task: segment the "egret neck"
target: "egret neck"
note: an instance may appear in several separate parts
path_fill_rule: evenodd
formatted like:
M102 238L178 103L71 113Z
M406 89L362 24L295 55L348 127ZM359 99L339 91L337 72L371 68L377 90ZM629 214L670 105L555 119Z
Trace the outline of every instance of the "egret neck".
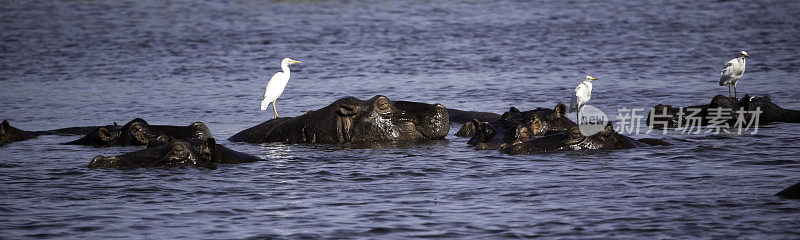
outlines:
M281 64L281 67L284 73L285 75L286 73L286 78L289 79L290 75L290 70L288 66L289 63L287 62L285 62Z
M588 90L587 94L587 98L588 96L590 99L592 90L593 84L592 86L591 80L587 79L588 80L584 80L582 84L586 86Z

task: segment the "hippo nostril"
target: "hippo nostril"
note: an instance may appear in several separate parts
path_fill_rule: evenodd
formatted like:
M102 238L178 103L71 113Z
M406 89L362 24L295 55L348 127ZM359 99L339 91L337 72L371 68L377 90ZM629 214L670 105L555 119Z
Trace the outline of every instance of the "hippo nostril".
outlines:
M97 155L91 160L88 167L93 168L109 166L110 160L115 159L115 157L106 157L102 155Z
M98 129L98 135L101 141L110 142L112 137L110 131L103 127L102 127Z
M433 106L437 109L446 109L446 107L444 105L440 104L436 104Z
M90 164L94 164L99 161L103 160L105 157L102 155L98 155L94 157L90 162Z

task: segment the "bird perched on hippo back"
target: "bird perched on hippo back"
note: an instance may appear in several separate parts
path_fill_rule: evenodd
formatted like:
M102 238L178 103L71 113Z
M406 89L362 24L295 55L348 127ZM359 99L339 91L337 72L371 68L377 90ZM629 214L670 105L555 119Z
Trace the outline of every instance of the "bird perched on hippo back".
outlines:
M275 116L275 118L278 118L276 107L276 103L277 98L281 95L289 81L290 77L290 72L289 65L296 63L302 63L299 61L293 60L289 58L284 58L281 63L282 72L278 72L274 74L271 78L268 83L264 94L264 98L261 103L261 110L264 111L268 108L269 104L272 103Z
M571 102L570 106L569 111L570 112L576 111L576 122L580 125L580 115L582 114L583 106L589 101L591 97L591 93L593 86L591 82L598 79L591 76L586 76L584 81L579 84L575 89L573 94L571 97Z
M267 121L231 136L229 140L237 142L261 143L268 142L299 143L366 143L396 141L412 141L428 139L442 139L448 133L450 124L447 110L443 105L401 101L392 101L385 96L379 95L367 100L363 100L352 97L342 98L321 109L310 111L300 116L284 118L278 118Z
M741 51L737 57L728 61L725 65L721 72L721 77L719 81L720 86L729 85L729 98L731 93L730 89L732 84L734 89L734 97L737 97L736 89L738 82L742 77L745 71L746 64L746 60L749 56L746 51Z

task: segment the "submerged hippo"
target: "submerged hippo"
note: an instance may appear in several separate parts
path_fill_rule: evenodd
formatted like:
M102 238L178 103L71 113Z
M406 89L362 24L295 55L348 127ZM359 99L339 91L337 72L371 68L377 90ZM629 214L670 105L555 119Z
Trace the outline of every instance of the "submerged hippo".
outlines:
M447 109L448 112L450 123L454 123L463 124L470 122L473 120L477 120L481 122L492 122L500 119L501 115L499 114L489 112L467 111L455 109Z
M12 127L5 119L0 125L0 145L12 142L28 140L43 135L85 135L81 138L64 144L76 145L108 146L123 145L147 145L150 139L159 139L164 140L175 139L208 138L212 136L208 127L201 122L196 122L186 126L151 125L139 117L122 126L116 124L103 126L72 127L52 130L38 131L27 131Z
M527 141L535 136L541 136L558 131L562 131L577 125L565 116L566 108L564 104L559 102L553 109L539 108L529 111L523 112L513 107L507 112L502 115L498 120L490 122L480 122L476 120L466 123L458 133L457 136L472 138L467 142L479 149L496 149L502 144Z
M210 130L203 122L196 122L186 126L155 125L151 125L141 118L137 118L120 127L116 125L97 127L93 129L83 137L64 144L79 145L104 146L135 145L147 145L151 139L156 139L164 141L168 141L174 139L206 139L212 137Z
M361 100L354 97L342 98L323 108L296 117L278 118L270 120L235 134L229 140L237 142L261 143L268 142L299 143L362 143L388 141L406 141L428 139L443 139L449 130L449 118L447 110L443 105L401 101L390 101L387 97L379 95L367 100Z
M647 146L660 145L671 145L670 143L656 139L646 139L637 140L620 134L615 131L610 121L601 132L590 136L584 136L581 132L579 126L573 126L563 132L529 140L524 142L519 142L503 145L500 150L505 153L512 154L518 154L553 151L594 149L624 149Z
M217 144L214 138L208 138L206 139L172 140L168 142L156 140L151 141L148 148L115 156L106 157L102 155L95 156L88 165L89 168L123 168L156 167L194 166L212 169L216 169L216 164L226 164L243 163L259 161L259 158L248 154L235 151L221 145Z
M42 135L79 135L86 134L90 132L97 127L94 126L90 127L74 127L50 130L40 131L28 131L19 129L11 126L7 120L3 120L0 124L0 146L7 144L12 142L23 141L35 138Z
M800 182L799 182L777 193L776 196L795 199L800 199Z
M726 123L733 127L739 116L738 110L741 108L745 111L751 112L760 109L761 113L758 119L758 125L777 122L800 123L800 111L785 109L773 103L771 99L767 96L761 97L754 97L747 95L740 99L716 95L709 104L691 106L683 108L683 112L678 108L668 105L659 104L654 107L647 119L647 125L656 128L685 126L690 123L690 118L700 119L696 124L704 125L709 125L709 120L718 117L717 108L727 109L727 113L718 115L725 115ZM752 114L743 114L744 118L740 121L750 122Z

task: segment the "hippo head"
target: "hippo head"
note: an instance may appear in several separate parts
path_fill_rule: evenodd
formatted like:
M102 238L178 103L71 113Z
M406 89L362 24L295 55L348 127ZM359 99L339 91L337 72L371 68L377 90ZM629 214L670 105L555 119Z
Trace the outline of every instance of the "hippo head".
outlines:
M712 100L710 104L709 105L710 108L717 108L730 109L734 109L738 107L738 102L736 98L731 97L727 97L723 95L716 95Z
M472 126L475 126L475 131L473 137L469 139L467 143L471 145L477 145L481 143L485 143L489 142L497 136L497 129L492 125L488 122L481 122L476 119L474 119L471 123Z
M760 97L754 97L747 95L745 95L740 102L740 106L746 111L750 111L750 112L758 110L761 111L760 118L762 122L780 121L781 122L798 122L796 114L792 114L793 111L787 111L779 106L773 103L770 97L766 96Z
M169 141L173 139L194 139L192 138L206 139L211 137L210 131L206 125L201 122L196 122L186 126L151 125L141 118L136 118L122 126L112 125L94 128L90 132L80 139L66 143L76 145L108 146L121 145L148 145L149 141L156 139L163 141Z
M140 118L136 118L129 122L121 128L120 133L120 140L125 143L132 145L147 145L150 138L158 136L149 129L149 124L144 120Z
M636 147L634 140L619 134L614 130L612 124L609 122L602 131L590 136L585 136L580 130L578 126L571 127L562 133L549 135L539 138L532 139L528 141L504 145L501 151L512 154L566 150L601 149L620 149Z
M560 102L552 109L540 108L530 111L524 112L518 124L514 128L514 132L506 142L525 141L529 139L533 136L537 136L559 131L564 131L573 126L577 126L575 123L565 116L566 112L566 106Z
M212 163L212 153L216 145L215 140L212 138L196 142L173 140L164 144L152 144L146 149L123 154L118 156L114 156L106 157L102 155L98 155L92 159L88 166L91 168L125 168L148 167L196 166L212 169L216 168Z
M635 147L627 137L621 135L614 130L611 122L608 122L603 130L591 136L584 136L584 135L577 126L571 127L564 134L565 138L562 142L563 147L567 149L577 150L586 149L619 149Z
M505 143L520 143L531 139L536 136L544 135L566 130L570 127L577 126L574 122L565 117L566 107L563 103L559 102L553 109L539 108L529 111L523 112L516 108L512 107L500 117L500 119L491 123L482 123L474 121L470 124L475 126L475 133L473 138L468 141L469 144L474 145L481 143L497 142L501 141Z
M12 142L26 140L32 138L36 136L36 134L28 131L21 130L10 125L7 120L3 120L0 124L0 146Z
M745 121L750 121L757 110L760 111L757 119L759 124L775 122L787 122L796 123L800 122L800 111L785 109L772 102L771 98L767 96L758 97L747 95L740 99L729 98L719 95L712 100L712 103L708 106L712 108L720 107L724 109L732 109L734 112L732 117L737 118L741 115L745 116ZM744 110L746 112L737 112L740 110Z
M566 112L566 106L562 102L558 102L556 106L552 110L548 109L538 109L533 111L534 116L529 116L529 118L535 117L541 120L542 127L541 125L542 132L551 131L563 131L571 127L576 126L575 123L565 116Z
M147 129L152 137L155 133L163 134L175 139L206 139L212 137L210 129L202 122L195 122L187 126L180 126L158 125L147 125Z
M379 95L365 101L352 98L346 98L336 102L335 119L337 133L341 142L401 141L425 139L442 139L449 131L449 117L445 107L440 104L430 104L402 101L391 101L385 96Z
M116 124L107 126L97 127L81 138L64 144L79 145L103 146L124 145L146 145L151 138L158 138L159 134L152 133L148 127L148 123L141 118L137 118L120 127Z
M87 145L100 146L109 146L114 145L119 139L120 133L119 129L114 129L114 127L108 126L103 127L98 127L94 129L82 138L68 143L67 144Z
M188 133L190 135L181 139L190 139L194 138L203 139L211 138L212 136L210 129L202 122L197 122L190 124L188 127Z

